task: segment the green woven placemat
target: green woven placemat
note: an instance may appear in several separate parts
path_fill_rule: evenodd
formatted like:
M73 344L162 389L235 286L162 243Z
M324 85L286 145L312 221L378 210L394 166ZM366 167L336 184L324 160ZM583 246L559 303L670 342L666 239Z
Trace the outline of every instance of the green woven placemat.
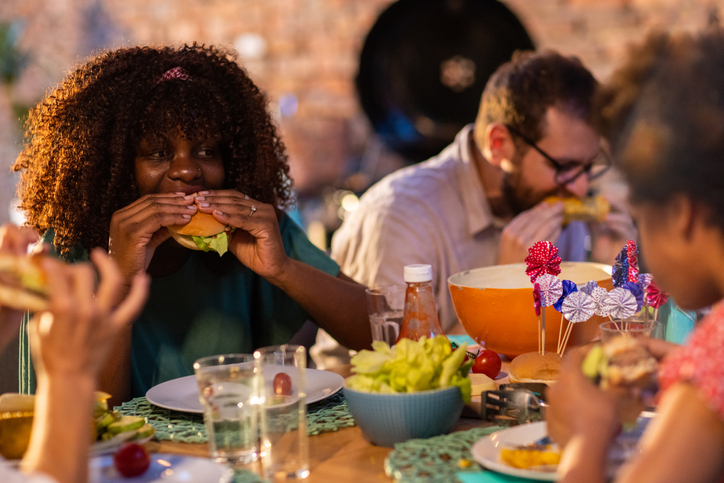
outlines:
M139 397L114 408L124 415L139 416L146 418L147 422L155 428L157 440L169 440L187 443L207 443L207 438L202 415L177 411L161 408L152 404L144 397ZM343 427L354 426L354 421L348 409L342 393L338 393L326 399L308 406L307 423L308 434L314 435L337 430Z
M394 449L385 460L385 471L388 476L401 483L442 483L459 482L455 475L459 472L470 471L480 471L481 467L472 458L470 449L475 442L485 436L504 428L497 426L482 428L477 428L434 437L426 439L413 439L395 445Z

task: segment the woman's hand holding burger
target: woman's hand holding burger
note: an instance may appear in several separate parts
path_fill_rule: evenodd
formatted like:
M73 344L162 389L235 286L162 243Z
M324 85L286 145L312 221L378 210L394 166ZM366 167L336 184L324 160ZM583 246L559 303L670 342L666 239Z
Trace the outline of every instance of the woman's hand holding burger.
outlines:
M197 211L194 196L181 193L168 193L166 194L152 194L143 196L129 205L115 212L111 219L109 237L109 254L117 263L124 277L125 283L120 298L127 292L133 279L137 274L146 272L157 247L169 238L171 234L164 228L173 225L183 225L188 223L191 218Z
M257 201L235 190L220 190L218 191L202 191L197 194L196 203L200 212L212 214L217 220L236 229L229 243L229 250L246 266L259 275L271 281L282 276L289 262L289 258L284 251L276 209L271 205Z

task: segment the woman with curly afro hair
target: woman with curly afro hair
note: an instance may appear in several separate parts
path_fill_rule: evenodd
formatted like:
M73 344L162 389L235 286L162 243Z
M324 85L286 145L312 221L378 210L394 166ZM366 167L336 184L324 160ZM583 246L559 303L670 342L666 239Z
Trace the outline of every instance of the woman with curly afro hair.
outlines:
M86 260L89 250L102 246L119 265L128 288L135 275L146 271L152 278L150 299L139 319L122 334L101 377L101 388L120 400L142 395L156 383L191 374L193 361L202 356L233 352L249 352L260 346L289 342L307 320L313 320L348 347L360 349L371 343L363 287L341 273L338 265L311 244L302 231L282 210L291 204L291 183L285 150L267 110L267 100L229 51L195 44L178 48L132 47L100 54L73 72L29 113L25 146L13 168L21 172L20 201L28 222L60 257L73 261ZM166 227L184 225L199 211L232 228L227 254L188 250L174 240ZM21 336L21 391L34 392L35 381L26 338Z

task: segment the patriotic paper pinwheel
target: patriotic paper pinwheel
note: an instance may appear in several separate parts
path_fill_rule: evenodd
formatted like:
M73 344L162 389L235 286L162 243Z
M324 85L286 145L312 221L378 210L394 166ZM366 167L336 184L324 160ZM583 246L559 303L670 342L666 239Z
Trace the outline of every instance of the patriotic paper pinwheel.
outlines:
M562 280L562 294L556 303L553 304L555 309L560 312L562 311L562 305L565 298L570 294L578 291L577 285L573 282L569 280Z
M638 279L638 281L644 291L648 291L647 290L649 286L652 281L652 275L649 273L640 273Z
M599 316L604 317L608 317L609 314L605 307L603 303L608 296L608 292L605 288L601 287L597 287L590 294L595 304L594 313Z
M635 297L629 290L619 287L613 289L602 303L604 309L608 312L611 317L619 319L624 319L632 316L636 313L638 306Z
M646 292L646 297L648 304L655 309L666 303L669 295L665 292L661 291L652 278Z
M540 316L541 312L541 304L540 289L538 283L534 283L533 292L534 305L536 316Z
M580 291L590 295L595 288L599 287L596 281L594 280L590 280L592 281L587 282L581 287Z
M538 285L539 289L541 305L547 307L555 304L561 296L563 292L562 282L555 275L546 274L539 277L536 281L536 285Z
M624 283L628 281L628 274L629 268L628 264L627 247L624 247L618 255L616 256L615 261L612 267L612 278L614 287L621 287Z
M562 311L564 317L572 323L577 323L585 321L589 319L593 316L595 308L595 302L591 296L583 292L576 292L570 294L564 301L562 305L563 310Z
M628 263L628 282L638 282L639 269L638 268L638 256L637 258L638 250L635 241L631 240L628 240L626 246L627 255Z
M621 288L625 289L631 292L635 299L637 304L637 308L636 311L640 310L644 303L644 292L642 288L639 283L635 282L625 282Z
M530 280L534 283L543 274L558 275L561 271L560 267L561 259L558 255L558 248L548 241L539 241L528 249L528 255L525 260L527 265L526 274L530 276Z

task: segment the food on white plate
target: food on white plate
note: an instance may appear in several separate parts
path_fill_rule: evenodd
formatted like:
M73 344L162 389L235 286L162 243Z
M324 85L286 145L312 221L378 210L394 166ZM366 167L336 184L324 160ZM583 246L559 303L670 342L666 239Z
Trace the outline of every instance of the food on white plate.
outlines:
M560 355L554 352L547 352L544 354L537 352L530 352L515 357L511 362L509 368L509 379L511 383L541 383L550 384L558 379L560 372L562 360Z
M139 476L145 472L150 466L150 456L144 446L134 443L129 443L122 446L114 455L113 459L116 470L124 477L134 477Z
M500 458L503 463L515 468L539 471L555 472L560 461L560 451L556 445L527 444L501 448Z
M108 408L107 401L111 396L107 393L97 390L91 416L93 421L90 437L94 450L113 447L117 443L125 441L135 441L147 438L155 434L154 428L146 422L144 418L131 416L123 416L117 411L112 411ZM34 413L35 395L29 395L8 393L0 396L0 455L7 459L20 459L26 451L29 442ZM110 439L112 443L104 443Z
M603 197L599 195L598 196L581 199L573 197L560 197L554 196L546 198L544 201L551 203L562 202L564 218L563 224L566 225L572 221L576 220L588 222L600 222L604 221L610 210L610 206L607 200Z
M182 246L193 250L210 251L216 251L221 257L228 249L229 235L233 232L234 228L220 222L211 214L204 213L197 211L188 223L183 225L176 225L168 226L167 229L176 242Z
M32 312L46 310L48 305L47 278L41 264L43 256L38 254L18 256L0 252L0 305L20 310L28 310Z

